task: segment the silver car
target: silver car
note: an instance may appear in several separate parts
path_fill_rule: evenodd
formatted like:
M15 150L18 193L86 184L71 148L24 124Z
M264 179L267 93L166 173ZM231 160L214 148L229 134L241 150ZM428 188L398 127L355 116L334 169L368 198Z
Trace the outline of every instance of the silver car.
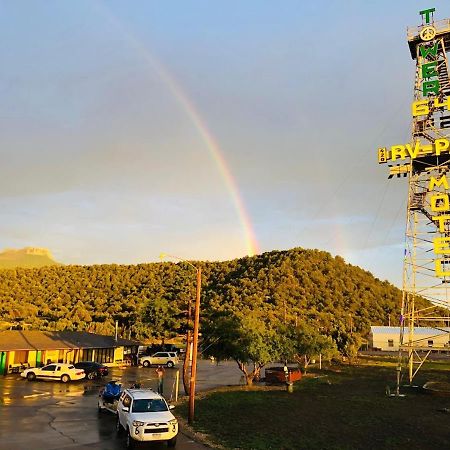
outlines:
M139 364L145 367L156 366L165 366L171 368L178 364L179 360L176 352L158 352L151 356L144 356L139 359Z

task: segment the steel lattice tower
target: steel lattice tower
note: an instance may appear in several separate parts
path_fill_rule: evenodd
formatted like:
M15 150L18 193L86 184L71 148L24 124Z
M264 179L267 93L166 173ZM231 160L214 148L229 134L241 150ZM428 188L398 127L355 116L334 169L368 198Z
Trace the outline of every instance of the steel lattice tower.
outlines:
M440 331L448 331L450 308L450 252L435 254L436 243L446 243L445 238L450 238L450 223L444 216L449 214L446 202L448 187L445 182L450 166L450 157L448 153L438 154L433 150L436 140L450 138L450 114L446 105L446 99L450 94L450 86L448 64L446 53L450 48L450 20L435 22L431 9L422 26L407 29L408 42L412 57L416 62L414 94L412 132L412 143L419 142L424 154L411 160L409 164L407 215L403 279L403 293L400 324L401 326L398 386L402 364L407 365L409 383L412 384L413 378L431 352L427 341L423 342L423 337L414 335L414 326L426 325ZM418 296L428 299L433 306L416 308L416 300ZM417 106L423 106L425 114L417 114ZM440 251L445 250L441 245Z
M449 68L446 54L450 49L450 19L434 21L434 9L421 11L422 25L407 29L407 39L412 58L416 61L412 118L412 139L410 144L379 149L379 163L395 161L390 167L390 177L408 176L408 190L403 278L403 291L400 320L399 364L397 370L397 391L398 395L403 370L407 368L409 384L414 378L431 351L428 342L429 338L414 334L415 327L426 326L436 330L436 336L447 333L446 344L441 345L442 350L449 350L450 324L450 134L450 91ZM418 299L424 297L432 306L418 307L425 302ZM433 344L433 350L440 349Z

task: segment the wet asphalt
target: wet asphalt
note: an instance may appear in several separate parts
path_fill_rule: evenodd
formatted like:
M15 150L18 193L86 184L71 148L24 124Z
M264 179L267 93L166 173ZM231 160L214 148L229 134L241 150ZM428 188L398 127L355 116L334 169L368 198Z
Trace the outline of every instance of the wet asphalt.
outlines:
M106 411L98 413L97 402L99 390L111 379L119 380L123 386L128 387L138 381L142 386L157 389L157 376L154 368L145 368L129 367L125 369L113 368L108 376L101 380L70 382L66 384L52 381L37 381L29 382L18 375L10 375L0 378L0 450L104 449L106 450L125 449L125 438L117 436L115 428L115 415ZM217 365L208 361L199 361L197 376L197 390L201 391L224 385L235 385L241 383L241 375L235 363L225 362ZM169 403L174 402L176 369L166 369L164 380L164 395ZM194 450L207 448L180 432L176 446L177 450ZM163 443L146 443L137 447L158 450L168 447ZM180 380L179 393L183 394L183 388Z

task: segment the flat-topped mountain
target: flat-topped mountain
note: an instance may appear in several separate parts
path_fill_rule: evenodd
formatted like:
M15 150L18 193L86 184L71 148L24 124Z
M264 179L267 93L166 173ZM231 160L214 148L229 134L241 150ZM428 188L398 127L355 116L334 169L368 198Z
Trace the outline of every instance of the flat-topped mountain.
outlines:
M46 266L50 266L61 265L54 260L52 254L47 248L26 247L21 249L6 249L0 253L0 269L14 268L18 267L25 268L38 268Z

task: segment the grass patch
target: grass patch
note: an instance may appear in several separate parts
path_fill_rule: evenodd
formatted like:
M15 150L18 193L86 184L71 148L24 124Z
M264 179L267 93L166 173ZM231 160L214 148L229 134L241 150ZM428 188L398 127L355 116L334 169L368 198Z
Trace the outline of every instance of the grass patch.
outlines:
M447 448L450 440L449 422L450 416L438 410L450 407L450 398L437 397L417 392L409 392L405 398L390 398L385 395L386 385L395 386L395 360L388 359L384 361L378 357L361 359L357 365L340 366L321 371L314 371L297 383L292 394L279 387L229 388L209 393L200 397L196 402L195 430L208 435L215 442L228 449L309 449L403 449L414 450ZM419 373L417 385L429 380L440 380L449 381L448 365L431 362ZM187 405L181 405L179 411L182 415L187 416Z

